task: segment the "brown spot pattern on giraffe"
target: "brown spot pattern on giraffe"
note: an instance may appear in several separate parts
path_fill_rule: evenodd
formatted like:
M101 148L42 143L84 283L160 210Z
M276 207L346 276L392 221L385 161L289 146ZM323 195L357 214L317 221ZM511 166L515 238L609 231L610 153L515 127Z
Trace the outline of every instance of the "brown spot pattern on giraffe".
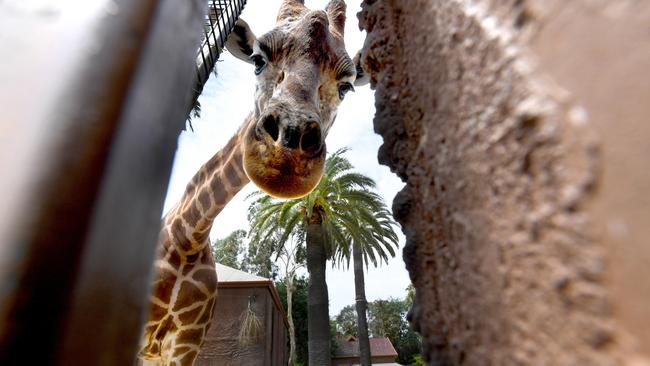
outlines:
M201 316L196 323L197 324L203 324L208 322L212 317L212 313L214 309L215 298L213 297L207 305L205 306L204 311Z
M174 247L170 247L166 252L169 256L167 260L167 263L171 265L171 266L178 269L181 263L181 258L179 254L175 248ZM168 236L166 240L170 240Z
M196 340L201 338L203 334L203 328L195 328L191 329L182 329L179 333L176 339L177 344L196 344Z
M150 353L155 355L160 353L160 348L159 343L156 342L152 344L149 351L150 351Z
M227 197L227 193L224 188L221 177L215 177L211 183L212 194L216 205L224 205Z
M159 268L159 279L156 283L157 288L156 297L164 303L169 303L173 289L176 278L176 274L171 271L167 269Z
M190 240L186 236L182 222L180 218L176 218L172 224L171 230L172 238L178 247L182 250L186 251L191 249L191 244Z
M214 271L209 269L202 269L197 271L193 274L192 278L196 281L204 284L209 292L212 293L216 290L217 283L217 279L216 275Z
M203 232L198 231L193 233L192 232L192 236L195 241L199 243L201 243L205 242L208 238L209 234L209 230L207 230Z
M153 302L151 302L150 311L150 317L154 319L159 319L163 318L166 314L167 312L167 308L165 307L160 306ZM160 302L164 302L166 301L162 301Z
M204 209L208 208L211 206L211 202L209 193L205 189L201 191L198 196L198 200Z
M187 346L181 346L177 348L176 348L173 354L174 357L177 357L182 355L186 353L191 350L191 347Z
M201 212L197 206L197 202L193 202L183 214L183 218L187 223L188 225L192 226L196 226L198 222L202 215Z
M160 324L160 325L156 331L155 335L155 339L159 341L163 339L166 334L175 331L177 328L175 324L171 315L169 315L163 319Z
M224 171L226 180L229 184L230 187L235 187L240 185L241 179L241 178L237 170L233 167L232 163L227 165L225 170Z
M182 269L182 276L187 276L195 267L194 265L190 264L186 264Z
M188 353L180 360L181 365L192 365L192 361L194 360L197 355L197 353L196 351L192 351Z
M242 155L236 155L235 157L234 155L233 163L238 167L243 167L243 160Z
M177 298L172 311L177 311L194 303L197 302L203 301L207 299L207 295L202 292L196 285L188 281L183 281L179 290Z
M179 320L184 324L191 324L195 322L195 321L200 315L204 307L202 306L197 306L197 307L193 309L179 314Z
M186 258L186 262L191 263L195 263L199 258L201 254L201 252L197 252L197 253L191 255L187 255Z

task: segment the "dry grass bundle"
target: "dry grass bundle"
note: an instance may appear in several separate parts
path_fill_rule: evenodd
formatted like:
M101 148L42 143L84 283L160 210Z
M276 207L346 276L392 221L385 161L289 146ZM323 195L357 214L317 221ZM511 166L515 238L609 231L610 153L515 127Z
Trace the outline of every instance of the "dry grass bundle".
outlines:
M262 323L260 319L257 315L252 308L252 303L254 302L254 298L249 298L248 306L240 316L241 324L238 340L240 345L247 347L253 345L257 343L262 333Z

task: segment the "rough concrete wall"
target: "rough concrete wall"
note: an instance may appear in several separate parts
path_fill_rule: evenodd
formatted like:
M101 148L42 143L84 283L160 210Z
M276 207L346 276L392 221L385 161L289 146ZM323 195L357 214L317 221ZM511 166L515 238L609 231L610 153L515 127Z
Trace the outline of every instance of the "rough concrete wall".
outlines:
M517 364L580 365L646 364L641 354L650 352L650 302L649 195L650 189L649 128L650 5L647 1L563 0L364 0L359 24L368 31L363 61L377 91L375 130L385 138L378 157L407 183L395 200L393 210L408 239L403 255L418 293L411 320L424 338L425 356L434 364L506 365Z

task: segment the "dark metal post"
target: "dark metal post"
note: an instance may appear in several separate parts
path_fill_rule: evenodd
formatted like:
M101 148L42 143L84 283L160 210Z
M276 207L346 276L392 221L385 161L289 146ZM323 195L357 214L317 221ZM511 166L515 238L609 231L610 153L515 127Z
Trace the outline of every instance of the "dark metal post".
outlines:
M28 2L9 0L0 3L0 52L4 61L0 73L0 104L4 110L0 130L0 353L0 364L132 365L144 316L152 262L159 229L159 221L177 137L186 117L194 72L196 52L206 1L127 0L72 2Z

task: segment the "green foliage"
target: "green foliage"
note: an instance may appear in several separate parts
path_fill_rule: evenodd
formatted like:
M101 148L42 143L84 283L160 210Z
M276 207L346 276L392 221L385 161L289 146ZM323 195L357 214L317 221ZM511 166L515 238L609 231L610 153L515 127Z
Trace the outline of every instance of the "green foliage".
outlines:
M410 326L404 330L400 338L396 341L395 346L398 353L398 357L396 361L400 363L410 363L415 362L414 356L422 352L421 338L420 335L413 331Z
M356 172L351 172L353 166L343 155L348 149L341 149L327 158L323 176L316 188L305 197L291 200L280 200L259 192L252 193L247 199L253 200L248 215L251 224L250 239L254 243L272 241L272 252L276 253L290 240L295 240L300 243L305 243L306 225L316 212L321 219L327 245L327 251L330 257L336 256L339 263L346 262L349 266L352 239L364 244L364 263L376 266L383 261L387 262L389 257L395 257L398 239L392 227L396 225L382 198L377 194L369 190L377 186L372 179Z
M407 308L411 308L413 304L415 297L415 290L414 286L411 282L407 287L406 289L407 293L404 301L405 301Z
M355 206L351 212L356 218L357 222L348 226L343 230L348 239L342 242L343 244L336 247L336 263L349 267L350 260L352 256L352 242L360 243L361 247L363 262L367 268L371 263L375 268L382 263L388 263L388 257L395 257L398 246L398 237L394 230L396 224L391 214L382 198L378 195L369 191L360 201L354 203Z
M421 354L418 354L413 357L413 361L412 366L426 366L426 364Z
M296 335L296 364L302 364L306 365L308 361L308 332L307 328L308 318L308 279L305 277L297 277L294 281L294 289L292 302L292 306ZM286 285L284 281L278 281L275 284L281 299L285 312L287 311L286 294Z
M283 247L292 239L301 244L305 242L305 228L303 220L303 210L300 209L299 200L288 200L288 201L276 199L257 190L246 198L253 201L249 207L248 218L251 225L251 230L249 234L252 243L265 248L263 253L267 254L269 259L277 258L282 251Z
M337 330L338 326L336 320L330 320L330 345L331 343L330 350L330 356L335 356L336 352L338 349L338 343L336 342L337 336Z
M420 336L411 329L410 325L406 319L406 315L411 305L409 288L407 288L407 294L404 300L391 298L387 300L378 300L369 303L369 316L368 320L370 337L388 337L398 353L397 363L408 364L415 362L415 356L421 352L421 341ZM342 309L336 318L339 330L348 329L357 329L356 311L353 305L349 305Z
M211 244L212 253L216 262L224 265L238 269L241 269L241 264L238 258L244 249L244 239L247 233L243 230L236 230L222 239L217 239L213 242Z
M369 330L372 335L378 337L388 337L392 339L398 339L403 329L404 325L403 318L405 321L406 309L404 301L397 299L391 298L387 300L379 300L369 303Z
M268 240L260 242L249 241L248 249L241 263L242 270L265 278L276 279L278 274L278 268L274 261L274 246L273 237Z
M260 192L252 193L247 199L252 200L248 214L251 227L249 235L252 244L268 247L264 253L275 253L277 258L286 248L288 243L294 243L297 261L305 257L306 230L309 225L316 224L321 231L316 237L323 238L327 259L335 259L335 263L349 265L352 254L352 243L359 243L363 245L362 259L366 266L370 264L377 265L395 256L398 245L398 239L393 229L396 225L383 199L377 194L371 191L376 185L373 179L352 171L353 165L342 155L348 150L342 149L329 156L326 160L322 178L314 190L302 198L289 200L276 199ZM313 283L312 292L320 292L310 294L313 300L325 298L326 292L317 289L326 288L319 276L314 275L310 277ZM311 330L322 337L326 337L326 329ZM321 244L310 243L307 247L316 248Z
M337 330L345 336L353 336L357 337L358 332L357 321L357 317L356 310L354 305L349 305L344 307L336 317Z
M406 318L411 305L405 300L391 298L387 300L379 300L369 303L369 331L375 337L380 337L384 336L390 339L398 353L398 357L396 361L399 363L412 363L414 355L421 352L421 338L411 328Z
M211 243L211 250L216 262L240 270L266 278L275 279L277 276L278 268L273 261L272 241L257 243L249 243L247 247L245 242L246 236L246 231L238 229L221 239L217 239Z

